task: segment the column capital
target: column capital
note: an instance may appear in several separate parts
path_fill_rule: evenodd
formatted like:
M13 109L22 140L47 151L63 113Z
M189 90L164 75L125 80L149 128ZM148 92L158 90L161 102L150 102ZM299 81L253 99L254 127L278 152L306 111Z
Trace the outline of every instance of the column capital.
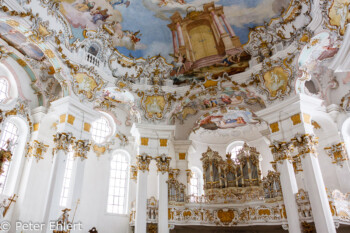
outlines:
M171 157L167 157L165 154L162 154L162 155L155 158L156 162L157 162L157 166L158 172L161 172L163 174L167 172L169 172L169 168Z
M294 146L298 149L299 155L299 156L303 156L303 157L308 154L312 154L316 156L317 156L316 147L316 146L318 143L318 137L312 134L298 134L292 139Z
M148 171L149 171L149 165L151 161L152 157L146 154L146 153L142 153L144 154L137 156L137 166L138 170L143 172Z
M294 149L293 144L294 143L288 142L273 141L273 142L270 146L272 155L273 154L274 162L280 162L280 164L283 160L287 160L292 161L292 157L291 153Z
M41 159L45 159L43 158L43 154L48 150L46 149L50 146L44 144L44 143L37 140L33 140L33 141L29 143L28 141L27 146L27 152L25 156L26 157L33 157L35 158L37 162Z
M89 140L76 140L73 146L74 152L74 157L78 157L81 158L82 162L85 159L87 159L87 152L90 150L91 144Z
M54 139L53 140L55 144L55 146L52 151L53 155L57 152L57 151L62 150L66 152L68 152L69 148L69 146L73 144L75 139L76 138L72 136L72 133L68 132L57 132L54 136L53 134Z

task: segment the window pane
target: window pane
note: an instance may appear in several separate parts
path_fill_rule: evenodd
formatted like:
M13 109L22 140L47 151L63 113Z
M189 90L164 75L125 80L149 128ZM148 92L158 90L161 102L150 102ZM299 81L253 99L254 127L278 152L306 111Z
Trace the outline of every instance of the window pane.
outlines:
M126 200L127 190L128 172L129 164L125 154L119 153L114 155L111 161L111 170L110 175L109 190L107 208L107 212L111 213L120 214L124 214L126 211Z
M111 131L112 131L108 121L105 117L101 117L101 118L92 123L92 127L91 132L93 140L97 143L101 143L105 142L107 138L111 133Z
M190 186L189 191L190 189L190 195L195 196L201 196L202 192L202 179L199 172L196 170L192 170L192 175L190 181ZM193 200L195 199L190 199Z
M70 186L72 173L74 162L74 155L73 157L74 152L72 148L71 146L68 154L67 155L67 161L65 170L64 175L63 185L60 200L60 206L65 207L67 206L67 202L69 194L69 190Z

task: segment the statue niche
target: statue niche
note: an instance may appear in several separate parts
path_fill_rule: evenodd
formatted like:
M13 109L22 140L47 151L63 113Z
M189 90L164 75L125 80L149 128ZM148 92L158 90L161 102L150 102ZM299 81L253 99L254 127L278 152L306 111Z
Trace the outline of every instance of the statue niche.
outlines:
M259 187L261 182L261 174L260 167L259 154L254 147L250 147L245 143L243 147L239 152L236 159L231 159L231 154L227 154L225 160L215 151L208 147L207 152L203 153L201 160L203 164L204 177L204 190L206 194L211 193L215 190L222 189L237 189L248 187Z

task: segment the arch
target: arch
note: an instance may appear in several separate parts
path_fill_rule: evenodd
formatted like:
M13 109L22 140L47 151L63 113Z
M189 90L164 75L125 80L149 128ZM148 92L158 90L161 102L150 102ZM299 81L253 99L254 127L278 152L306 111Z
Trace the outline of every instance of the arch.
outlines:
M100 48L96 43L92 43L88 49L88 51L86 51L96 57L99 55Z
M98 144L104 143L104 142L108 141L111 136L116 132L116 126L112 116L104 112L100 111L100 117L92 123L91 132L92 139Z
M236 141L235 141L229 144L226 149L226 154L231 154L231 158L234 159L235 159L240 149L244 147L242 146L246 143L244 141L238 140Z
M4 185L2 190L2 194L8 196L13 194L17 188L20 182L17 178L21 177L22 170L24 163L24 154L26 142L29 134L29 128L24 120L17 116L8 117L3 124L5 126L8 122L16 126L18 130L18 136L17 143L12 151L13 155L9 164L8 170L5 179ZM2 139L5 132L3 129L0 135L0 140Z
M114 150L111 156L110 161L110 165L109 184L107 198L107 213L114 214L126 214L127 212L128 195L129 189L129 185L130 155L127 151L120 149Z
M4 101L3 103L7 103L9 101L13 99L16 99L19 95L19 90L17 85L17 81L15 78L16 74L15 74L9 70L7 66L2 63L0 63L0 79L4 79L6 80L8 84L7 91L7 97Z

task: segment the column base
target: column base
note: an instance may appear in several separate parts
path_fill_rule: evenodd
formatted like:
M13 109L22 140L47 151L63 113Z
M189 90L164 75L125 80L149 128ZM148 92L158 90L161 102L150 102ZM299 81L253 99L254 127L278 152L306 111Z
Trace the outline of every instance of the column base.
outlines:
M238 36L235 36L231 38L232 43L234 47L242 47L242 45Z

